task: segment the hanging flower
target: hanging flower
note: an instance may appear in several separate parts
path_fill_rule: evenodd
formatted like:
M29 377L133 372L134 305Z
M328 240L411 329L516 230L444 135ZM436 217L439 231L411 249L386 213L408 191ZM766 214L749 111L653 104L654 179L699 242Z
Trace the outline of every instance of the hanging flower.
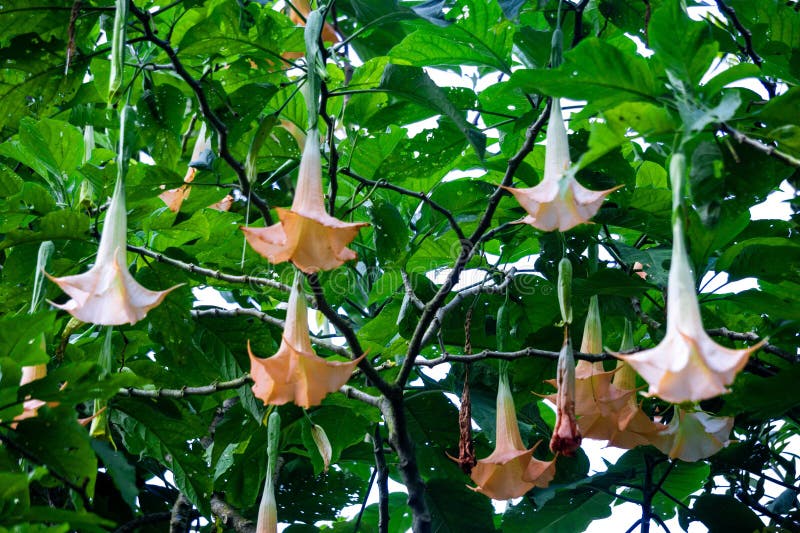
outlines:
M569 335L569 326L564 328L564 342L558 359L556 385L558 390L556 396L556 421L550 443L550 451L568 456L573 456L576 450L580 447L581 439L581 434L578 428L575 411L576 399L576 371L571 341Z
M507 187L528 214L518 222L528 224L543 231L558 230L564 232L586 222L596 214L606 197L621 186L602 191L593 191L584 187L567 171L570 164L568 137L564 124L559 98L552 99L546 143L545 168L543 180L536 187L520 189Z
M360 228L369 225L365 223L347 223L329 215L325 210L322 189L319 133L312 129L308 134L300 164L297 188L291 209L276 208L280 222L265 228L254 228L242 227L248 242L253 249L273 263L292 261L297 268L307 273L337 268L345 262L356 258L356 253L346 247L356 236Z
M163 291L152 291L145 288L136 281L127 269L126 252L127 218L123 180L120 174L117 179L113 196L106 217L94 266L84 274L56 278L47 276L72 298L64 304L53 304L54 306L67 311L81 321L101 325L134 324L144 318L149 310L159 305L166 295L180 285L175 286Z
M197 166L205 164L207 155L211 149L211 138L207 135L205 122L201 124L188 168L184 178L184 185L163 192L158 196L167 206L170 211L175 212L179 212L183 202L189 197L191 190L191 184L195 177L197 170ZM223 199L209 206L209 208L219 211L228 211L232 205L233 197L227 194Z
M555 474L555 458L550 461L543 461L533 458L532 454L538 444L527 450L522 442L519 430L514 403L506 374L502 372L500 378L496 406L496 430L495 449L491 455L478 461L472 469L470 477L478 485L472 489L496 500L505 500L521 496L534 487L547 487Z
M683 225L680 216L674 216L672 259L669 275L667 297L667 329L665 338L654 348L629 355L615 354L621 359L629 363L649 384L649 393L671 403L695 402L715 397L729 391L726 387L732 383L736 375L745 365L751 353L759 348L764 341L752 347L741 349L730 349L716 344L705 332L695 289L695 283L684 241ZM680 178L674 175L683 172L682 154L675 154L670 170L673 177L673 188L680 188ZM675 200L676 205L680 206L680 200Z
M308 327L308 314L301 283L301 277L297 275L290 294L286 320L281 344L275 356L264 359L256 357L248 347L251 364L250 374L254 382L253 393L266 404L281 405L290 402L305 408L319 404L327 394L336 391L348 381L355 367L364 356L354 360L344 362L330 361L316 355L311 344Z
M605 371L602 363L598 362L578 361L575 373L576 380L575 411L579 431L582 437L608 441L608 445L626 449L630 449L637 446L650 444L666 426L653 422L640 408L636 400L635 374L631 366L619 361L616 370ZM590 303L580 352L597 354L602 352L602 334L597 296L593 296ZM629 341L627 335L623 340L622 350L627 350ZM547 398L556 402L556 395L552 395ZM554 379L548 382L555 386Z
M39 379L46 377L47 373L47 368L46 364L38 364L40 365L23 366L20 382L20 386L25 385ZM29 398L24 401L23 406L23 412L14 418L16 422L26 419L36 417L40 408L47 403L37 399ZM15 423L10 427L15 428ZM57 405L55 402L51 405Z
M710 457L728 445L734 422L733 417L715 417L701 411L692 411L684 410L676 406L675 413L666 430L653 443L656 447L671 458L692 462Z

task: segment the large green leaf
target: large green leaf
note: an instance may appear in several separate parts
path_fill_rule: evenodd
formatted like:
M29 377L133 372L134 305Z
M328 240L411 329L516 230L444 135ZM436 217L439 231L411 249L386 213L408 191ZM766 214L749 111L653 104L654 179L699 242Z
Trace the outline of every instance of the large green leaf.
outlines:
M497 3L478 0L460 0L449 14L454 23L443 27L430 26L412 33L392 49L389 55L394 62L418 66L438 66L457 67L463 65L488 66L502 72L510 73L509 58L511 50L511 42L514 34L512 25L504 16Z
M448 479L433 478L426 483L426 501L430 510L433 530L445 533L460 533L466 531L479 531L488 533L496 531L492 520L493 509L489 499L471 490L461 482Z
M484 154L486 143L486 136L466 121L465 117L453 104L442 89L436 85L430 77L421 68L392 64L387 64L381 79L380 87L396 95L421 105L428 107L452 120L480 157Z
M601 108L627 101L640 101L656 103L661 91L646 59L629 50L623 50L596 38L586 38L575 48L565 53L564 62L559 68L550 70L541 69L516 71L511 77L511 82L531 93L541 92L550 96L561 96L576 99L584 99L597 108Z

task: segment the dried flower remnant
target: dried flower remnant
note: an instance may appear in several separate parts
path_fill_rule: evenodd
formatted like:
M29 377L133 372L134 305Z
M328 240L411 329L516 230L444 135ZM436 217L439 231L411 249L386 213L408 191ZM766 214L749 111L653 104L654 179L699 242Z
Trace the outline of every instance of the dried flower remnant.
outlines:
M575 412L576 393L575 370L575 364L572 346L569 336L569 327L564 327L564 341L559 356L557 367L556 385L558 389L556 396L556 421L550 443L550 448L552 452L572 457L579 447L582 439L577 424Z
M478 485L470 488L493 499L505 500L521 496L534 487L546 487L555 475L555 458L550 461L543 461L533 458L532 454L536 447L527 450L523 444L519 430L514 403L506 374L501 373L497 396L496 429L495 449L491 455L478 461L472 470L470 478Z
M356 253L346 247L356 236L360 228L369 225L365 223L347 223L329 215L325 210L322 188L319 134L316 130L310 130L304 147L299 169L298 183L291 209L276 208L280 222L265 228L242 227L248 242L253 249L273 263L290 261L303 272L310 273L337 268L345 262L356 258Z
M729 349L714 342L704 330L692 272L686 247L681 217L675 214L673 218L673 245L667 292L667 332L663 340L654 348L630 355L614 354L628 363L650 384L648 393L671 403L695 402L715 397L728 391L727 386L732 383L736 375L745 365L751 353L758 349L765 341L744 349ZM684 154L674 154L669 170L673 181L675 211L680 205L685 159Z
M579 225L587 222L596 214L606 197L621 186L602 191L592 191L581 185L568 171L570 160L568 137L564 123L559 99L554 97L551 106L546 142L545 169L543 180L533 188L507 188L529 215L517 222L528 224L543 231L567 231Z
M352 361L330 361L316 355L311 344L308 327L308 314L300 275L296 275L289 299L287 314L281 345L274 356L264 359L256 357L248 347L251 365L250 374L255 383L252 388L255 396L270 405L280 405L290 402L305 408L319 404L327 394L336 391L348 381L355 367L364 356Z

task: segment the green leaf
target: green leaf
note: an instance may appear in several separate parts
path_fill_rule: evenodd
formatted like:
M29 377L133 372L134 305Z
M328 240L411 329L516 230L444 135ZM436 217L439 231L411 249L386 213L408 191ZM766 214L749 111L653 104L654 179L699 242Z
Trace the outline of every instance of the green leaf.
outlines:
M696 85L707 71L712 61L716 57L719 45L716 41L712 41L710 27L707 22L693 21L683 9L679 2L667 2L654 11L648 27L649 44L667 68L680 76L691 85Z
M458 67L462 65L487 66L502 72L510 73L510 68L508 63L513 35L513 28L496 3L479 0L461 0L449 15L456 14L455 23L444 27L431 26L412 33L392 49L389 54L393 62L418 66L443 66Z
M747 414L760 419L766 419L778 417L797 405L795 392L800 374L800 367L795 366L779 371L777 376L767 377L762 377L751 374L743 374L738 377L734 385L732 392L724 397L725 405L721 413L729 415Z
M24 516L24 520L35 522L43 522L54 523L63 522L69 524L75 531L88 532L86 533L105 532L109 528L115 526L114 522L92 513L84 512L77 512L69 510L43 506L32 506Z
M632 51L625 51L596 38L590 37L581 41L578 46L565 53L564 62L559 68L549 70L541 69L516 71L511 77L511 83L531 93L540 92L550 96L560 96L588 101L597 109L628 101L642 101L654 103L662 91L657 88L655 79L646 60Z
M46 363L50 360L45 342L45 337L49 337L54 326L55 313L51 311L44 311L34 314L26 314L0 317L0 354L9 357L22 366L27 365Z
M447 479L435 478L426 481L426 501L430 510L433 531L445 533L461 533L467 531L477 531L489 533L496 530L492 519L493 509L489 499L482 495L469 489L463 482Z
M210 473L199 446L191 445L191 441L207 432L207 425L202 423L201 419L177 402L165 399L154 400L117 398L113 404L112 419L119 427L127 450L132 454L146 453L160 462L173 472L177 488L202 511L207 511L211 490Z
M708 527L710 533L726 533L732 531L752 532L764 530L764 525L755 513L742 503L730 496L718 494L705 494L696 499L690 513Z
M721 271L727 271L731 280L739 279L752 276L774 282L778 282L784 279L797 276L798 272L796 266L800 260L800 244L788 239L776 237L764 237L744 240L727 249L718 260L716 268Z
M372 204L369 211L373 226L373 236L377 255L382 264L389 265L395 264L402 260L407 250L410 239L410 233L408 229L408 224L395 206L389 201L379 199Z
M50 240L56 240L71 239L86 240L88 236L90 221L88 216L84 213L64 209L48 213L38 221L38 224L31 224L36 229L15 229L8 233L0 244L0 250L24 243L37 243Z
M30 505L30 501L28 483L29 483L28 476L20 473L4 472L0 472L0 523L6 523L10 522L12 518L24 514L28 509Z
M84 155L84 142L82 132L74 126L65 122L49 119L43 119L36 121L29 119L23 119L20 124L19 138L22 147L30 157L44 166L56 180L62 179L80 166ZM27 161L21 161L30 166L36 167Z
M95 452L102 462L106 470L109 474L123 499L127 503L131 509L135 511L137 507L136 500L139 490L136 485L136 470L126 459L122 453L113 449L107 442L96 440L92 440L91 445Z
M34 462L44 465L71 483L73 487L78 487L91 497L97 473L97 460L91 447L87 431L79 424L71 407L62 406L51 408L45 405L40 408L36 417L26 419L21 421L14 432L8 436L16 445L30 455Z
M462 113L458 111L442 89L435 84L427 74L421 68L392 64L387 64L383 73L380 84L381 88L401 97L431 109L446 116L452 120L479 156L483 157L486 144L486 136L466 121Z
M584 531L589 524L595 520L611 516L611 504L616 498L584 487L580 487L575 489L560 491L542 507L535 510L526 497L517 506L509 506L503 517L503 533L512 533L545 532L550 533L572 533L578 531Z

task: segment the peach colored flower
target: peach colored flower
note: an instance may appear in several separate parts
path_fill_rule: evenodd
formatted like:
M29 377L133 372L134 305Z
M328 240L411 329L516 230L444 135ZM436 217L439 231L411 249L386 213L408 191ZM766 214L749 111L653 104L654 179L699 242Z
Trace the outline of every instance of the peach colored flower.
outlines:
M589 221L598 211L606 196L622 186L602 191L593 191L584 187L567 171L570 164L570 158L567 132L564 124L559 98L552 99L547 135L544 178L536 187L522 189L506 187L528 214L518 223L525 223L543 231L566 231Z
M82 274L56 278L47 276L72 298L64 304L52 304L56 307L67 311L81 321L101 325L134 324L144 318L147 312L161 303L165 296L180 284L163 291L152 291L145 288L136 281L127 269L126 253L127 239L127 218L124 187L122 177L118 176L113 196L106 217L94 266L88 271Z
M251 364L250 374L254 382L252 389L255 396L266 404L281 405L290 402L305 408L319 404L327 394L336 391L348 381L355 367L365 355L355 360L341 362L327 360L316 355L311 344L308 327L307 309L301 283L301 277L297 275L289 298L287 314L281 345L274 356L264 359L256 357L248 347Z
M575 411L579 431L582 437L608 441L609 445L625 449L630 449L636 446L650 444L666 426L653 422L640 408L636 399L635 374L627 363L619 362L615 370L605 371L602 362L590 363L586 361L579 361L576 367L575 374L576 380ZM597 296L591 299L580 352L597 354L602 352L602 332ZM551 395L547 398L555 403L557 395ZM556 385L554 380L549 380L550 385Z
M319 133L313 129L308 134L299 168L299 178L291 210L276 208L280 222L265 228L254 228L242 227L248 242L253 249L274 264L290 260L298 268L307 273L337 268L345 262L356 258L356 253L346 247L356 236L360 228L369 225L365 223L347 223L329 215L325 210L322 188Z
M305 26L305 20L311 12L311 8L309 0L294 0L292 3L294 7L299 13L290 7L288 13L291 20L296 24L301 26ZM334 29L329 23L325 22L322 29L321 36L323 42L336 43L340 42L340 38L336 33ZM304 56L304 52L294 51L290 51L282 53L282 57L289 59L299 58Z
M46 377L47 373L47 368L46 364L38 364L40 365L23 366L20 382L20 386L25 385L39 379ZM47 403L37 399L29 398L24 401L23 406L23 412L13 418L16 422L26 419L36 417L40 408ZM15 428L15 423L10 427ZM51 405L58 405L54 403Z
M556 397L556 421L550 443L551 451L571 457L579 447L582 439L577 423L575 410L576 406L576 371L572 346L569 334L569 327L564 327L564 342L558 359L556 383L557 390Z
M547 487L555 474L555 458L550 461L543 461L533 458L532 454L538 444L527 450L522 442L517 421L514 403L506 374L501 372L496 405L496 431L495 448L492 454L485 458L479 460L472 470L470 477L478 486L469 488L497 500L505 500L521 496L534 487Z
M211 150L211 138L207 135L205 123L201 123L200 129L193 150L191 160L184 178L184 185L165 191L158 196L166 204L168 209L173 212L179 212L183 202L189 197L191 190L191 184L196 176L197 169L194 165L202 161L204 153ZM229 210L233 200L232 196L226 195L223 199L209 206L209 208L219 211L227 211Z
M676 216L673 225L673 238L672 261L669 274L667 298L667 332L663 340L655 348L628 355L614 354L628 363L649 383L649 393L671 403L694 402L714 397L727 392L736 375L745 365L751 353L759 348L763 342L745 349L730 349L719 345L710 339L704 330L695 288L695 283L685 246L681 220Z
M733 417L715 417L701 411L688 411L675 406L676 411L666 430L653 443L656 447L671 458L692 462L710 457L728 445L734 422Z

